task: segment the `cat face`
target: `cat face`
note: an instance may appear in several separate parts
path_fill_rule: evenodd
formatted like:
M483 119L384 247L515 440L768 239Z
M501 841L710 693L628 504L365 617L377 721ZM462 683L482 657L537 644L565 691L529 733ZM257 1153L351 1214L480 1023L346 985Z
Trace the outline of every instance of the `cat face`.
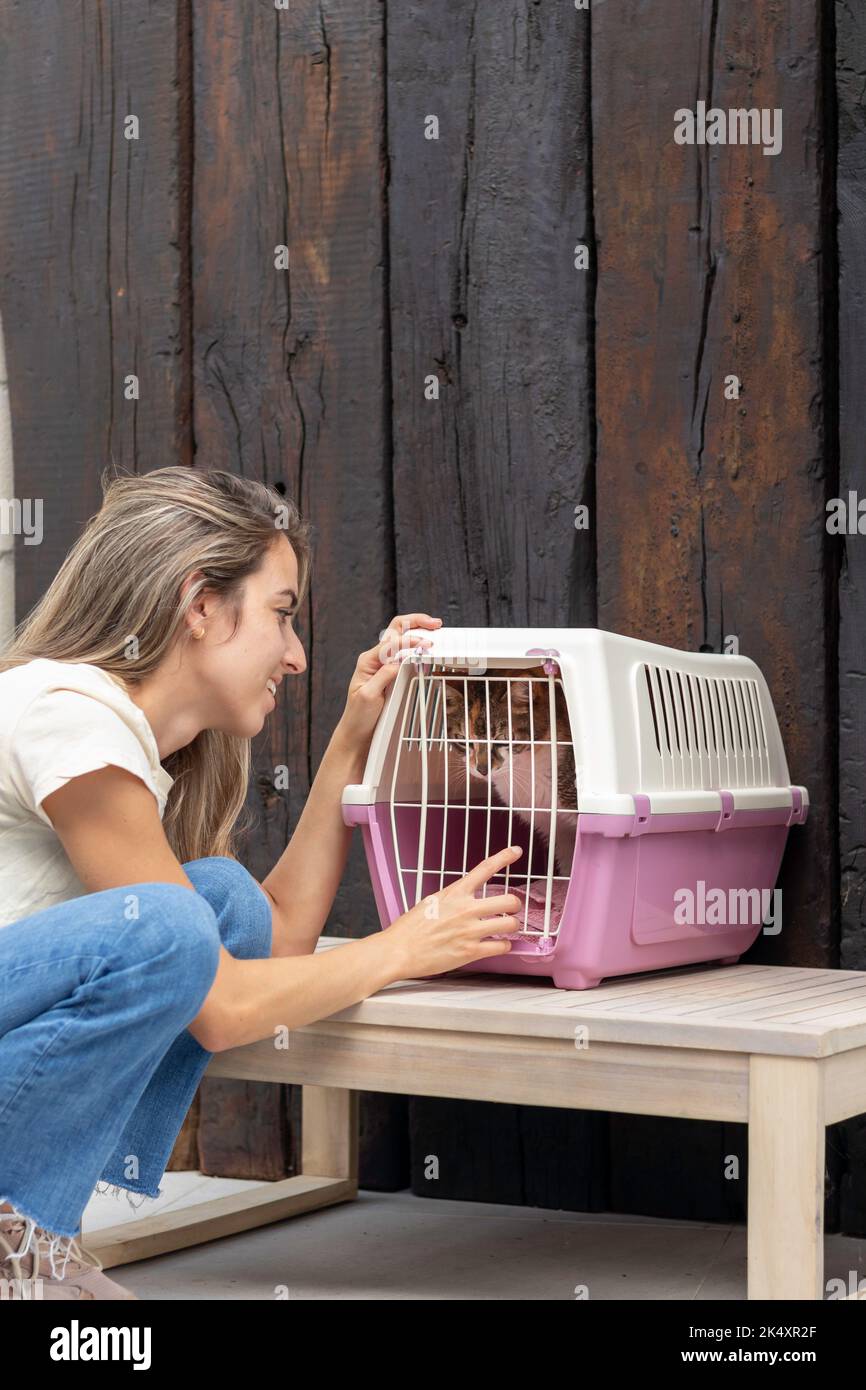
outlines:
M523 670L496 671L491 680L451 678L445 680L445 701L448 737L450 749L468 764L470 773L487 778L509 765L509 688L511 721L511 753L514 758L530 752L532 733L536 742L550 738L549 686L542 667ZM562 690L556 686L557 719L566 732L558 731L555 737L567 737L568 722ZM528 681L526 677L545 677L539 681ZM506 675L517 678L507 682Z

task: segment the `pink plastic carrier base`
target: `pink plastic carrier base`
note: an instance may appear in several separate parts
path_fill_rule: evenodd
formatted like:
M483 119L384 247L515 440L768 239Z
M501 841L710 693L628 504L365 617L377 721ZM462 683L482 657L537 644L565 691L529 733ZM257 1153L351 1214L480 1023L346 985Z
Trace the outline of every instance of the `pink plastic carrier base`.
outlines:
M545 937L512 936L511 952L481 959L449 971L548 977L557 988L587 989L606 978L715 960L731 964L757 940L776 882L791 823L804 823L808 809L796 788L792 788L792 807L735 811L730 793L722 792L722 812L652 814L647 796L635 796L635 816L578 813L573 863L559 914L550 918L552 934ZM420 893L416 892L420 807L394 807L399 862L414 866L403 871L408 906L444 885L462 876L464 861L471 867L509 843L522 844L524 853L510 868L507 888L504 873L487 880L486 895L493 896L526 884L529 827L516 820L488 845L485 818L469 812L469 827L455 807L449 809L443 855L442 808L427 808L425 861ZM382 927L386 928L405 911L398 884L389 803L344 806L346 823L360 825ZM722 890L728 921L722 925L694 923L676 920L677 894L689 889L700 906L714 890ZM530 878L546 878L547 851L535 836Z

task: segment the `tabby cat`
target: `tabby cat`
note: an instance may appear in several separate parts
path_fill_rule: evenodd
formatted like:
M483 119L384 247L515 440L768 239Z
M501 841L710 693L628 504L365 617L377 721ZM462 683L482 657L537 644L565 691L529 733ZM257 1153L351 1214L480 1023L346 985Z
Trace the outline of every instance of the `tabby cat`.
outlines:
M496 670L490 679L452 678L444 680L448 738L459 740L448 745L455 764L492 783L495 794L505 807L509 805L508 682L500 677L524 677L510 682L512 751L511 784L512 806L528 808L532 805L532 749L530 743L530 698L532 703L532 728L536 744L534 762L534 818L530 809L514 810L515 817L528 826L531 820L545 845L549 845L552 780L552 762L549 744L542 742L551 738L549 683L542 667ZM576 818L573 814L560 816L560 811L577 811L576 771L566 701L560 683L555 683L557 786L554 858L557 874L569 873L575 840ZM488 764L487 692L489 686L490 768ZM542 681L528 682L527 677L545 677Z

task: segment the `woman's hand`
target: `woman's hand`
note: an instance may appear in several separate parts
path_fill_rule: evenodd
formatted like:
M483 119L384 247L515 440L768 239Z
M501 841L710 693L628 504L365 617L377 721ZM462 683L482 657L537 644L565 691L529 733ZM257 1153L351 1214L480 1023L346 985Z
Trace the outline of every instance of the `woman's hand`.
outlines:
M494 874L500 874L523 853L521 846L509 846L480 862L462 878L427 896L385 929L385 938L393 949L395 979L421 977L443 973L474 961L510 952L512 944L507 934L519 932L522 923L514 914L521 904L517 894L500 894L479 898L474 895Z
M387 690L399 671L401 659L398 653L418 647L430 648L431 642L423 633L409 634L409 628L438 628L443 620L424 613L397 615L382 632L376 645L360 654L355 671L350 681L346 705L336 730L345 744L356 751L366 750L384 705Z

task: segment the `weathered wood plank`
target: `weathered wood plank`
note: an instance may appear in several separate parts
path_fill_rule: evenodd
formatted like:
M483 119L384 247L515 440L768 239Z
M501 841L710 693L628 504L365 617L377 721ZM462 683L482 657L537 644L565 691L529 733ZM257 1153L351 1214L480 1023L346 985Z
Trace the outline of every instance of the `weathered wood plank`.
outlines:
M198 1160L194 1166L207 1175L253 1180L272 1181L296 1174L300 1170L298 1131L287 1122L292 1089L287 1086L206 1076L198 1087L199 1109L197 1134Z
M599 625L681 647L719 649L730 634L762 665L776 704L793 780L808 785L813 806L834 804L831 638L825 613L824 462L826 401L823 370L822 173L826 145L821 100L822 28L818 0L753 5L749 0L698 0L694 3L629 1L597 8L593 24L593 128L598 249L597 343ZM612 1140L619 1206L647 1209L648 1193L657 1191L668 1215L692 1215L703 1182L702 1215L729 1219L740 1208L716 1166L707 1188L707 1153L719 1148L721 1129L699 1137L692 1126L679 1125L680 1182L670 1183L671 1124L613 1118ZM809 966L836 965L835 839L831 816L814 815L787 850L780 880L786 912L781 936L760 938L746 959ZM676 144L676 112L706 108L783 110L782 149L766 156L760 143ZM725 399L726 378L735 375L741 382L740 399ZM627 1144L636 1158L624 1166L622 1155Z
M297 626L309 659L307 673L284 684L284 703L255 742L250 801L260 826L245 844L244 861L261 878L281 854L303 808L313 776L342 709L354 662L394 614L389 512L383 165L383 20L380 0L294 0L289 10L194 0L195 179L192 230L196 465L222 467L273 483L294 499L315 527L314 589ZM335 934L360 935L379 926L359 836L328 925ZM226 1081L212 1104L225 1105L225 1086L235 1086L235 1123L256 1163L282 1158L281 1110L273 1110L267 1125L250 1110L250 1089ZM208 1124L211 1081L202 1084L202 1157L209 1172L234 1173L235 1137L229 1128ZM365 1130L376 1135L400 1100L365 1097ZM276 247L288 247L289 270L275 267ZM275 786L280 767L288 767L288 791Z
M390 283L393 408L394 536L399 603L423 608L456 625L594 624L594 534L574 527L574 508L591 500L591 272L574 269L574 246L591 241L591 177L588 132L588 17L565 5L524 5L504 16L499 0L429 4L402 1L387 6ZM411 1105L413 1189L420 1194L517 1202L544 1191L553 1206L584 1208L594 1202L601 1183L599 1120L593 1115L554 1116L499 1106L414 1098ZM552 1151L586 1155L561 1174L548 1168ZM440 1157L440 1178L435 1184L424 1177L429 1153ZM438 383L438 400L424 396L431 379Z
M189 5L142 5L126 0L110 5L65 6L58 0L13 3L0 10L0 49L6 56L0 88L0 247L0 306L5 330L16 466L16 495L42 500L44 537L40 546L16 541L16 621L22 620L47 588L86 520L100 505L99 472L110 461L137 472L191 460L191 356L188 343L190 158ZM190 1166L198 1112L194 1104L168 1166ZM128 399L128 378L137 380Z
M863 464L863 442L866 437L866 393L862 390L866 365L863 325L866 305L866 109L862 100L866 73L866 13L862 7L839 1L835 4L835 91L838 113L838 147L835 202L838 207L838 382L839 438L838 487L827 491L847 500L851 490L862 500L866 494L866 475ZM852 969L866 969L866 702L864 698L864 641L866 637L866 537L859 534L830 538L832 559L839 567L838 594L838 660L839 682L838 735L840 906L840 965ZM862 1235L866 1229L866 1122L860 1117L845 1122L838 1151L827 1136L829 1150L844 1157L845 1163L840 1183L840 1222L844 1231Z
M262 833L249 848L250 867L266 871L281 853L342 707L357 654L394 614L386 526L388 512L382 171L383 73L381 12L377 0L294 3L289 11L195 2L195 180L193 227L196 464L234 469L283 487L315 525L314 592L297 626L308 654L308 672L284 684L285 705L257 746L254 805L262 815ZM362 887L373 904L358 852L330 926L357 935L374 920L358 918L357 892ZM289 793L274 789L275 769L288 764ZM288 246L289 271L275 268L275 247Z
M84 522L100 506L99 471L113 459L138 472L190 459L189 360L183 333L185 201L188 191L188 134L183 83L184 5L144 5L127 0L115 4L66 6L61 0L12 0L0 10L0 48L7 54L0 86L0 247L0 304L4 324L19 495L43 499L44 538L40 546L16 541L16 621L24 617L49 584ZM139 399L125 399L125 378L133 372L138 378ZM139 139L124 138L127 117L139 118Z

